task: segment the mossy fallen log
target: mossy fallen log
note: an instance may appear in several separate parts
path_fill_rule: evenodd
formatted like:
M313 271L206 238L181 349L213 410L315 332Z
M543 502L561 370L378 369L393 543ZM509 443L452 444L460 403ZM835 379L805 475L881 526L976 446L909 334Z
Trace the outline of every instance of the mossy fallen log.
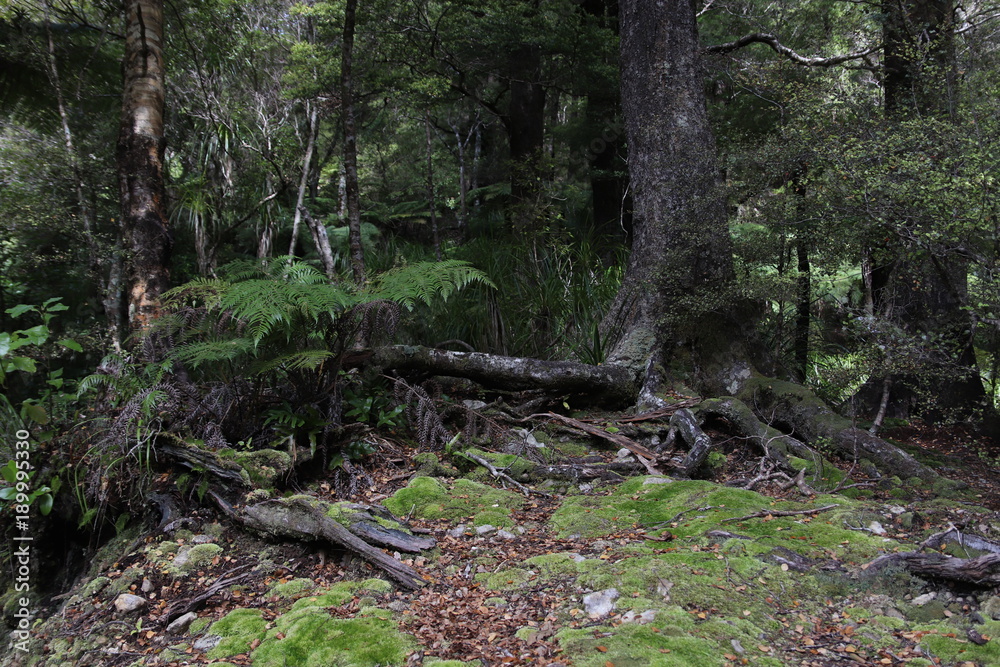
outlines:
M401 587L412 590L426 584L418 572L408 565L390 556L366 541L369 536L377 543L399 549L399 545L405 545L404 550L414 552L434 546L434 540L410 535L404 539L404 531L384 526L379 530L370 526L380 524L370 514L357 511L310 496L294 496L289 498L270 500L235 509L231 508L227 513L244 526L273 537L288 537L307 542L324 541L352 552L380 569ZM357 520L362 514L369 519ZM354 530L347 526L359 526ZM348 525L342 523L346 518Z

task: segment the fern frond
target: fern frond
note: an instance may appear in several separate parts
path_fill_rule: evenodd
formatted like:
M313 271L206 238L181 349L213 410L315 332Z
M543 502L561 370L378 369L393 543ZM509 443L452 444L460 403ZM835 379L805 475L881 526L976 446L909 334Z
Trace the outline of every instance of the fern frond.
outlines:
M233 361L244 355L251 354L255 348L253 341L243 338L232 338L232 339L192 342L176 348L174 354L179 361L192 368L197 368L203 364L224 361Z
M395 268L383 273L374 280L368 293L371 298L393 301L410 310L419 302L429 305L437 298L445 300L453 293L472 283L479 283L495 287L484 273L467 262L459 260L446 260L439 262L422 262Z

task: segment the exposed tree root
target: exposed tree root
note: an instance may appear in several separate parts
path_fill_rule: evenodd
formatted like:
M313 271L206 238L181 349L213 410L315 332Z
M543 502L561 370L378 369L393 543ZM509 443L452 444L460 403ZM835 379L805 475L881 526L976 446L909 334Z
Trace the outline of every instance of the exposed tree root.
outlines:
M827 447L845 459L852 460L866 459L872 462L882 474L906 479L916 477L930 484L945 484L955 488L963 486L960 482L948 481L904 451L856 426L850 420L839 415L807 389L792 383L770 379L757 379L748 383L741 394L744 401L753 406L754 411L766 421L785 426L805 442L816 447Z

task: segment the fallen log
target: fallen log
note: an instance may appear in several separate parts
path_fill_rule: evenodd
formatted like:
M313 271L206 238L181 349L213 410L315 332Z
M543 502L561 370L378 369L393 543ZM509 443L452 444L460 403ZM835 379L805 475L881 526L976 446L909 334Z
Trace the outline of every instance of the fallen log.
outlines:
M1000 585L1000 554L990 553L979 557L966 559L953 557L937 552L924 553L920 552L884 554L862 567L868 572L876 572L892 565L901 566L912 574L927 578L934 578L960 582L986 588Z
M340 522L351 509L336 505L311 496L294 496L289 498L270 500L240 508L234 508L214 492L210 492L223 511L234 520L255 531L274 537L289 537L306 542L324 541L352 552L379 568L404 589L413 590L426 584L418 572L411 567L376 548L344 526ZM409 536L409 544L429 548L436 543L432 539ZM363 535L374 535L384 544L385 532L373 531L367 526L358 529ZM393 539L400 539L398 534L393 533Z
M433 374L470 379L486 387L508 390L520 390L533 389L577 395L580 400L589 404L599 404L607 408L623 407L634 403L637 391L633 377L625 368L613 365L599 366L567 361L549 361L472 352L459 352L416 346L386 346L374 350L369 361L376 366L401 371L421 371Z

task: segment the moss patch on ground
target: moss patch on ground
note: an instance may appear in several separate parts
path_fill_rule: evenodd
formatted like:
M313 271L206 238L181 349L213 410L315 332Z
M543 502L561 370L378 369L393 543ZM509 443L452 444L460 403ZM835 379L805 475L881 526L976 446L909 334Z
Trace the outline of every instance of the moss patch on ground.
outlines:
M524 498L518 494L487 486L467 479L459 479L447 486L435 477L417 477L383 503L395 515L402 516L411 514L416 517L430 520L443 519L452 521L461 519L472 518L484 511L496 514L509 515L511 509L519 508L524 502Z

